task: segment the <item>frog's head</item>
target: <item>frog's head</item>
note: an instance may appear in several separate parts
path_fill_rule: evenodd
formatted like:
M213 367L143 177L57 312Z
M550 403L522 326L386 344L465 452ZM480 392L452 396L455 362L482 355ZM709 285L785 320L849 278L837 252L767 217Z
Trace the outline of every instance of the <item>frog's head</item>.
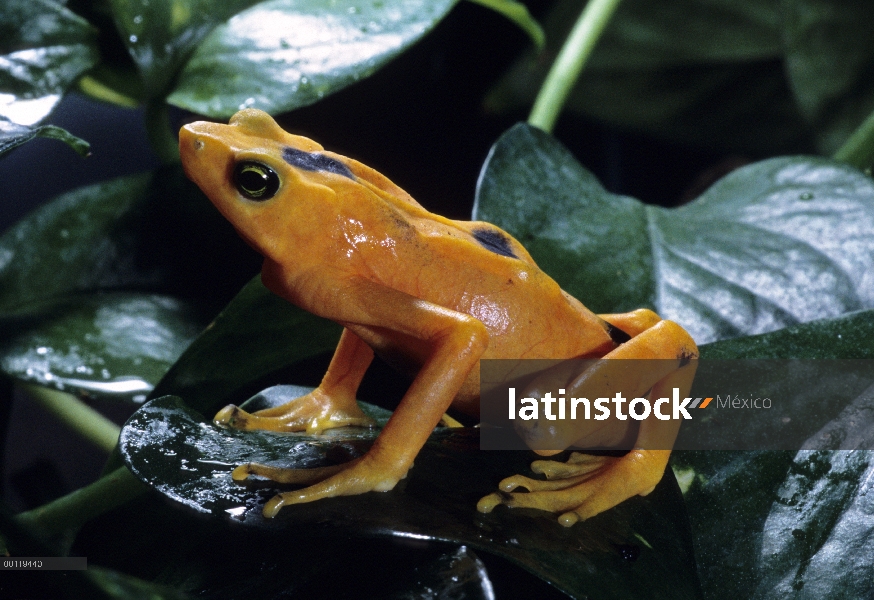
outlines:
M323 152L322 146L307 138L286 133L269 115L259 110L247 109L234 114L228 125L205 122L197 122L184 126L180 132L180 152L186 175L196 183L237 230L243 238L265 256L276 258L289 257L289 245L304 242L300 236L324 231L336 209L333 205L338 194L357 184L355 175L340 157Z

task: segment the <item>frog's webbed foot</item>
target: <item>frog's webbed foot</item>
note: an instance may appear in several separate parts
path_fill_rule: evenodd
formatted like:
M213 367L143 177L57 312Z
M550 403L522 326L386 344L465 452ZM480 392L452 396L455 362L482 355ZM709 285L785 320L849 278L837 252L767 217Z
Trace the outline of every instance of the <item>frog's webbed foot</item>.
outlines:
M388 491L394 488L398 481L406 476L408 468L399 469L392 464L385 465L369 454L340 465L309 469L290 469L255 463L250 463L238 466L232 473L232 478L236 481L243 481L250 475L259 475L280 483L310 485L305 488L278 494L265 504L263 511L264 517L273 518L283 506L309 502L324 498L348 495L356 495L371 491Z
M229 405L220 410L214 417L214 422L220 425L243 430L266 430L284 432L298 432L303 431L309 434L316 434L328 429L347 426L358 426L369 427L374 425L373 421L362 412L355 401L338 401L317 389L310 393L279 406L250 413L245 411L234 405Z
M502 480L499 485L501 492L491 494L482 498L477 505L478 511L488 513L501 503L509 507L534 508L560 514L557 521L564 526L571 526L579 520L584 520L611 508L634 495L648 495L661 479L670 453L666 451L635 450L620 458L586 455L574 452L567 462L547 461L534 461L531 469L548 477L545 481L517 475ZM516 488L526 488L528 493L513 492Z

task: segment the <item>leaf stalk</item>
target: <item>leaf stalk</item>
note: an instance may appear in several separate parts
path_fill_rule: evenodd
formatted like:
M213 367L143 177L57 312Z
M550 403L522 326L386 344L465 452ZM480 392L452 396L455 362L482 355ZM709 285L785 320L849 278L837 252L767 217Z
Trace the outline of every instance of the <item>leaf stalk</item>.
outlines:
M843 145L834 153L833 158L849 164L869 173L874 163L874 112L872 112Z
M529 124L547 132L551 132L570 92L592 52L596 44L619 4L621 0L590 0L580 15L551 68L537 97L528 120Z
M83 438L108 453L114 449L118 440L120 429L117 425L72 395L64 392L33 384L21 384L23 391L32 399Z
M146 490L146 486L125 467L121 467L91 484L34 509L18 514L14 519L23 526L35 528L48 535L56 535L77 529L90 520L138 496Z

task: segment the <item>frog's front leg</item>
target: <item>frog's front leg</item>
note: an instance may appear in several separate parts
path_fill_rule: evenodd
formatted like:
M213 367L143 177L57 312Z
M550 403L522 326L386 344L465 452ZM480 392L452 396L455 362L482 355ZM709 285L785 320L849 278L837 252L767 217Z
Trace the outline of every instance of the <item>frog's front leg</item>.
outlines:
M307 394L276 407L249 413L233 405L226 406L215 415L214 420L217 424L244 430L256 429L288 432L303 431L309 434L319 433L327 429L346 426L370 426L374 422L362 412L355 399L358 387L373 358L373 350L351 331L344 329L328 369L319 387Z
M595 457L574 453L566 463L543 460L532 463L532 470L547 477L546 481L516 475L499 482L500 493L491 494L479 500L478 509L482 512L489 512L499 504L515 507L537 508L559 514L559 522L566 527L605 511L633 496L650 494L662 477L680 424L678 420L660 420L651 415L641 422L634 449L621 458ZM635 365L632 397L647 396L651 399L671 397L673 388L678 388L682 397L690 391L697 364L697 348L687 332L671 321L659 321L651 311L637 311L628 315L608 315L604 318L633 337L605 356L605 360L580 377L568 394L591 398L607 396L607 390L600 387L614 387L625 366L620 359L661 359ZM567 447L576 441L570 433L560 446ZM528 493L511 492L517 488L526 488Z
M242 465L234 471L234 479L244 479L249 474L261 474L276 480L313 485L306 488L277 495L263 507L265 516L272 518L284 505L314 501L322 498L390 490L406 475L414 459L475 366L488 345L488 332L481 322L467 315L435 305L357 276L351 280L344 295L358 299L354 306L344 306L336 318L375 347L390 348L418 359L422 366L407 392L369 451L363 456L340 466L308 470L283 469L264 465Z

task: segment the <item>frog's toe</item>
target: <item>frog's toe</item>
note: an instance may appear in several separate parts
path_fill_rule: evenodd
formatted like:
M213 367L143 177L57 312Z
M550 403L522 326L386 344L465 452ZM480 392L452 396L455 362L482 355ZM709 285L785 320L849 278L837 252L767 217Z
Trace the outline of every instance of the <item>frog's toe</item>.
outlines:
M289 423L288 419L273 417L264 417L257 414L250 413L242 409L235 405L228 405L223 408L214 416L213 420L215 424L222 426L240 430L253 430L258 429L262 430L285 431L300 431L303 427L296 427L294 423Z
M558 522L564 526L570 526L578 521L587 519L607 510L636 495L648 495L662 477L667 458L667 451L634 451L623 457L602 459L596 468L592 468L594 462L586 458L573 457L583 472L573 476L546 480L537 480L518 475L503 480L499 486L501 491L482 498L478 504L480 512L489 512L500 503L512 508L533 508L558 514ZM528 492L515 492L516 488L526 488Z
M588 478L586 474L573 477L549 480L539 480L526 477L521 475L517 475L506 478L499 483L499 489L504 492L511 492L520 487L526 489L530 492L539 491L550 491L563 489L575 485Z
M246 417L250 415L235 405L228 405L223 408L214 416L213 420L216 424L232 428L245 429Z
M232 480L237 481L244 481L251 475L261 476L276 482L285 484L310 485L326 479L344 469L350 463L319 468L303 469L296 469L279 467L257 463L246 463L235 468L232 473Z
M577 452L573 452L566 462L562 462L547 460L541 460L535 461L531 464L531 468L534 473L545 475L547 479L565 479L594 472L601 468L613 458L609 457L585 454Z

